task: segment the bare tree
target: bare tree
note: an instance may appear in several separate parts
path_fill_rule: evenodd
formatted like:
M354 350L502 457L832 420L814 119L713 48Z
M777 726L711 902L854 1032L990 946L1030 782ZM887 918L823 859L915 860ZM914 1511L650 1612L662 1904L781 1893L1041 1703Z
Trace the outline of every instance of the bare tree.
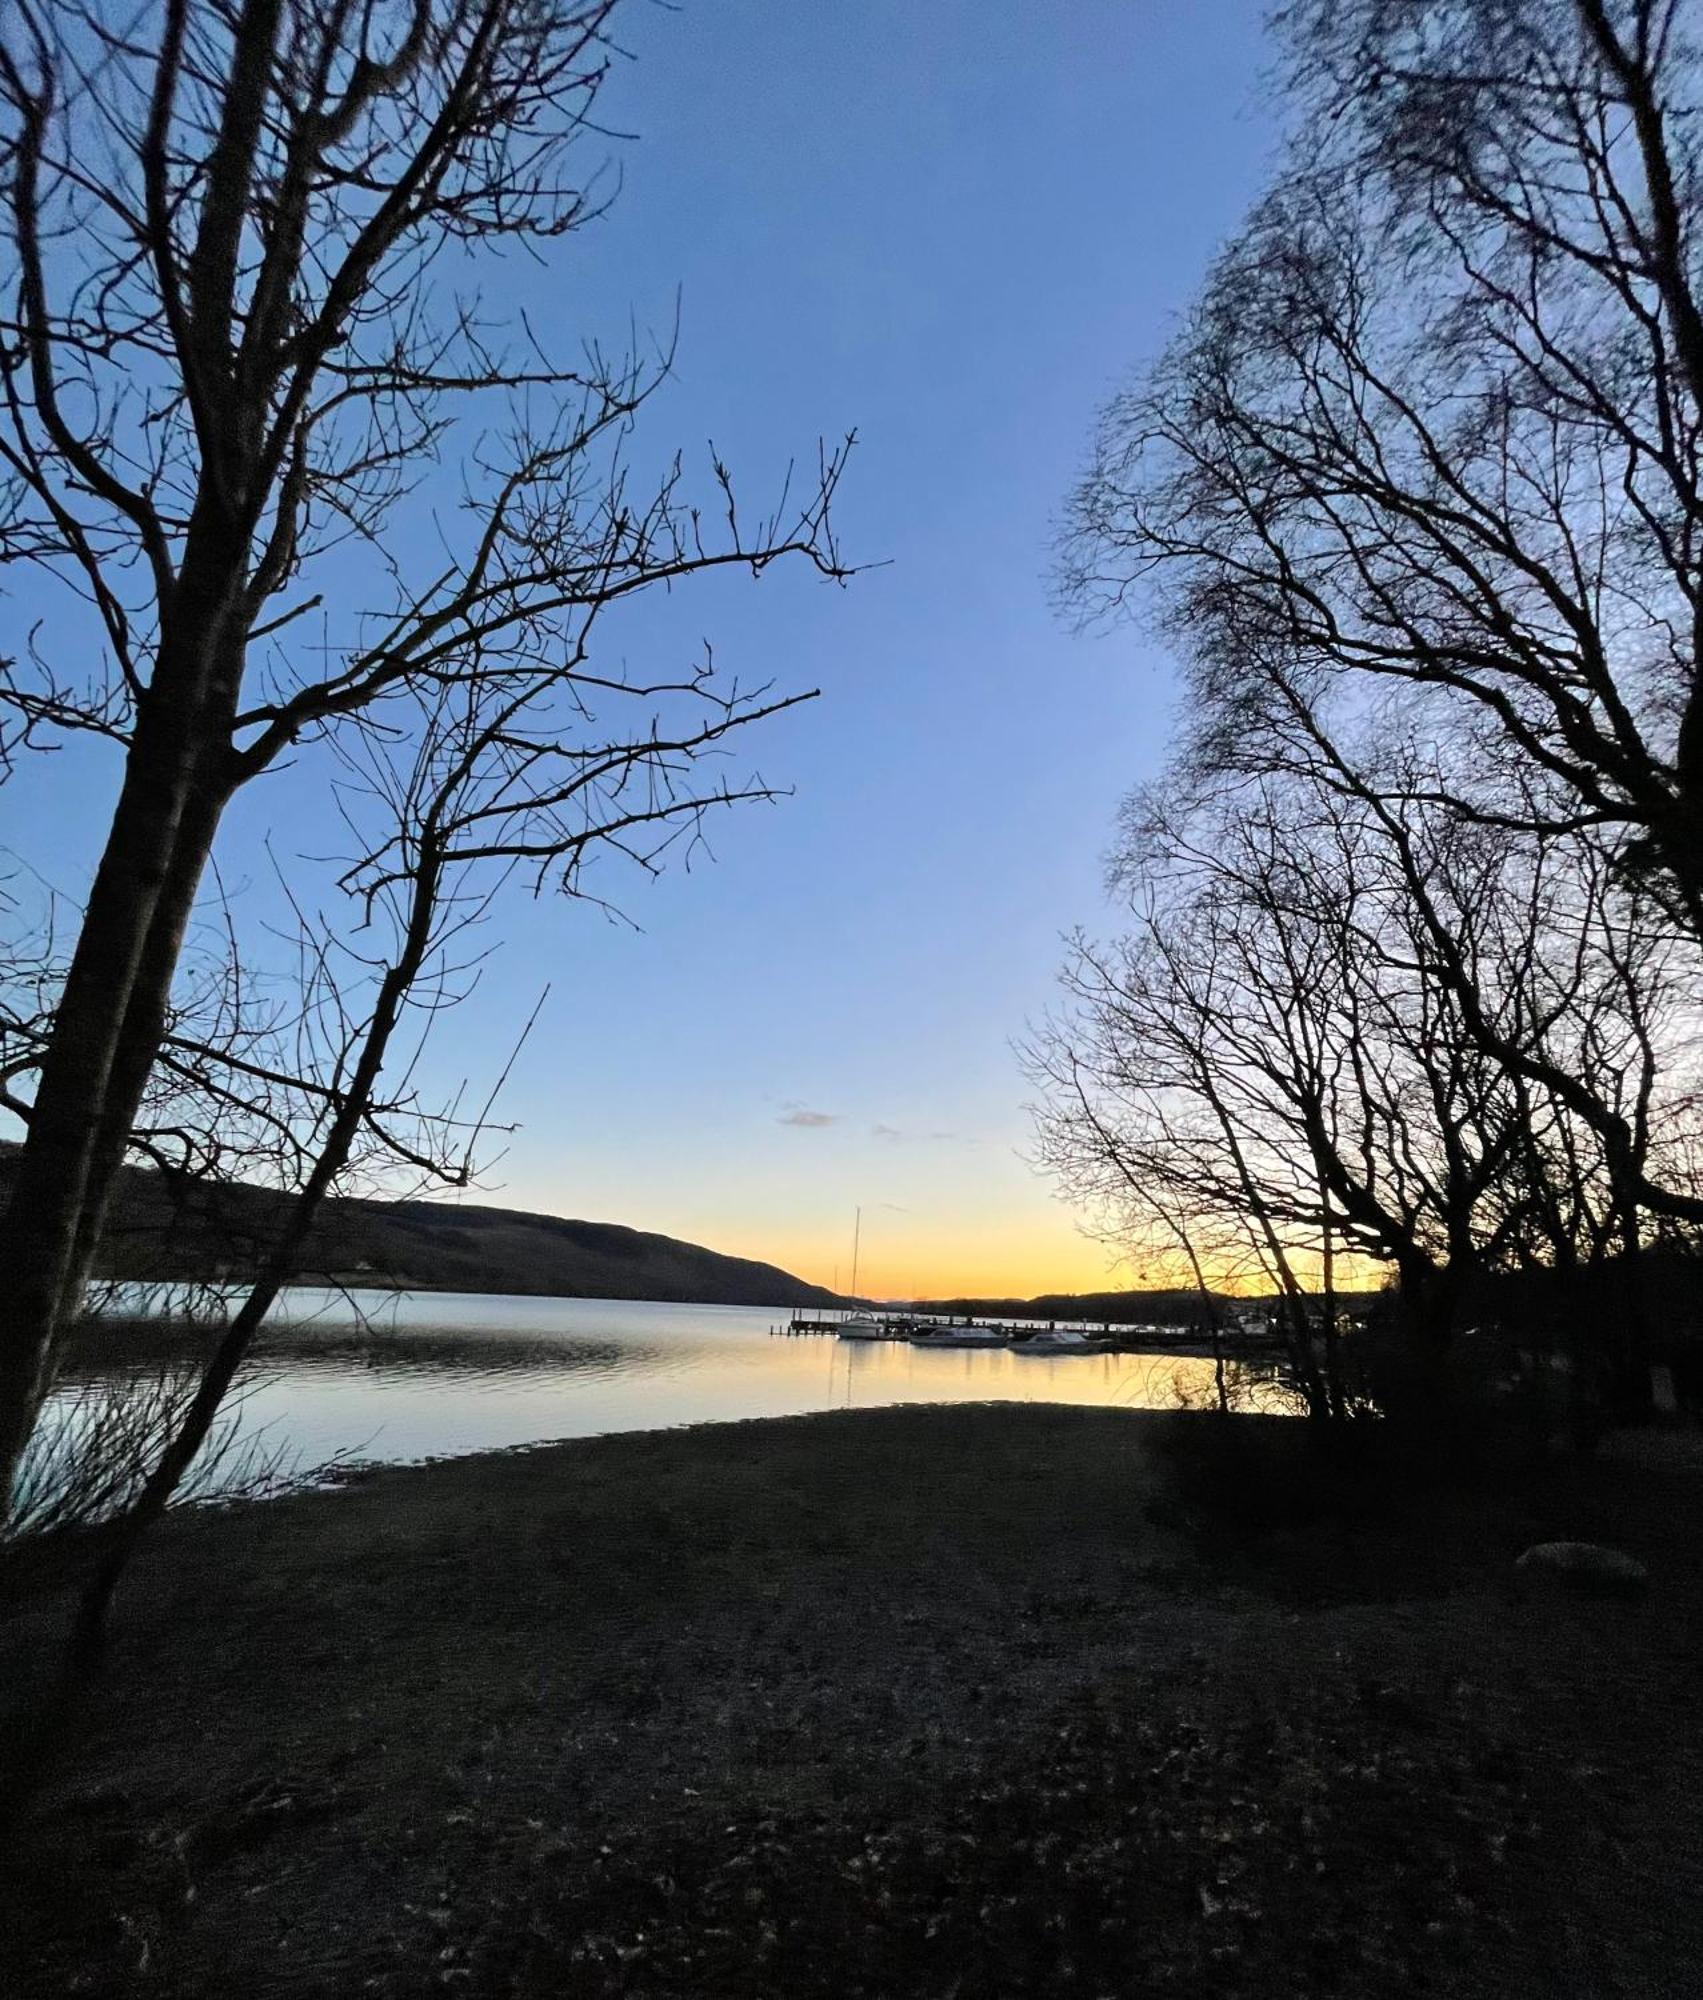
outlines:
M1218 768L1282 767L1292 751L1294 695L1336 736L1382 698L1420 739L1471 730L1480 752L1445 767L1451 803L1492 823L1527 813L1544 830L1599 829L1623 866L1656 887L1694 935L1703 934L1703 311L1697 226L1703 182L1699 52L1691 10L1671 0L1298 0L1281 10L1299 119L1289 163L1223 255L1179 341L1148 378L1105 410L1094 462L1075 499L1063 581L1068 602L1086 616L1119 606L1151 578L1195 681L1194 754ZM1512 806L1501 781L1512 761L1528 781Z
M695 778L697 760L794 697L740 688L703 663L642 678L597 664L590 645L599 619L632 595L721 567L759 572L785 556L842 576L827 518L844 453L823 457L797 495L747 523L717 459L707 514L690 499L677 461L645 489L627 466L626 438L669 361L557 354L523 315L506 325L477 302L495 252L544 246L596 214L601 197L576 164L609 59L615 0L165 0L157 11L17 0L0 35L0 133L9 288L0 327L4 553L62 586L73 609L7 671L7 754L81 733L113 742L123 758L111 827L74 941L27 1060L7 1070L8 1105L25 1124L0 1243L0 1489L8 1486L99 1247L118 1167L142 1142L162 1072L196 1094L232 1092L283 1117L300 1202L159 1480L172 1481L327 1190L409 1090L380 1091L413 1009L454 987L454 943L513 869L578 894L582 864L601 847L652 866L713 807L773 793L763 782ZM222 1036L181 1035L185 946L223 816L243 786L315 750L337 758L350 828L346 885L375 925L358 1004L337 1000L329 942L313 947L316 1068L274 1064ZM449 522L415 489L424 464L454 455L461 504Z
M1309 1280L1331 1292L1339 1256L1398 1272L1409 1321L1429 1354L1445 1351L1488 1273L1540 1264L1597 1262L1638 1249L1638 1176L1654 1150L1685 1147L1696 1123L1688 986L1672 970L1673 943L1634 906L1613 868L1575 841L1545 841L1411 802L1395 821L1382 792L1369 802L1310 780L1269 778L1187 806L1155 792L1132 800L1116 862L1134 928L1107 947L1078 940L1064 977L1070 1005L1038 1040L1033 1057L1048 1093L1041 1112L1042 1155L1077 1196L1109 1209L1114 1230L1147 1242L1186 1227L1192 1255L1223 1269L1252 1254L1288 1306L1292 1355L1303 1370L1311 1357ZM1327 1337L1310 1397L1320 1415L1342 1409L1340 1361ZM1610 1117L1634 1136L1632 1177L1600 1134ZM1577 1090L1597 1116L1577 1115Z

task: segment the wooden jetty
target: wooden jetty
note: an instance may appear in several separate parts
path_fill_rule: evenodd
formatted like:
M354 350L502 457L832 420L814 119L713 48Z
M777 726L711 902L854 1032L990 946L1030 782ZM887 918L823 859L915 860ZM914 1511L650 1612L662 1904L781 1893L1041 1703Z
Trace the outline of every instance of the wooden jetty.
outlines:
M1133 1326L1107 1322L1081 1324L1081 1330L1093 1335L1092 1345L1060 1351L1074 1353L1131 1353L1211 1358L1215 1350L1210 1330L1177 1325ZM950 1332L956 1321L893 1312L878 1314L862 1308L793 1313L788 1320L769 1326L770 1337L836 1336L846 1318L874 1319L880 1328L879 1338L900 1341L933 1331ZM1226 1359L1261 1359L1282 1353L1282 1343L1272 1329L1223 1328L1216 1346ZM998 1322L998 1330L1007 1333L1015 1346L1042 1327L1043 1322Z
M820 1311L814 1314L795 1313L787 1322L771 1326L769 1330L771 1336L786 1337L815 1334L836 1334L841 1320L846 1316L843 1312L831 1318L826 1312Z

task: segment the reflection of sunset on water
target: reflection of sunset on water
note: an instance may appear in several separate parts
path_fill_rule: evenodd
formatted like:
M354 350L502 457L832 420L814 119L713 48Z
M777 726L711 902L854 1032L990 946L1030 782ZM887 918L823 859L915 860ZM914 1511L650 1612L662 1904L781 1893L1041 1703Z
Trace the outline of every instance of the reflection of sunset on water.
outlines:
M1050 1357L986 1349L925 1350L903 1341L844 1342L832 1334L770 1337L789 1317L780 1309L447 1294L349 1295L301 1290L287 1296L288 1316L267 1329L240 1409L242 1430L288 1452L304 1470L338 1457L401 1463L613 1432L906 1403L1020 1401L1140 1409L1206 1404L1214 1392L1211 1361L1183 1356L1107 1352ZM59 1407L69 1410L81 1386L121 1371L103 1366L98 1351L75 1362L63 1385ZM1231 1368L1248 1408L1277 1406L1265 1377ZM156 1371L166 1351L159 1342L125 1339L130 1365Z

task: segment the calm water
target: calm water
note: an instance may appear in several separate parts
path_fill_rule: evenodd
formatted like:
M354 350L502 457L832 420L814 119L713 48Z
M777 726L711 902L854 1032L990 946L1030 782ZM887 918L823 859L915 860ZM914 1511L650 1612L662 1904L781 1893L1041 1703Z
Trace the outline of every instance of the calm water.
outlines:
M928 1352L904 1343L843 1342L831 1336L770 1337L769 1328L787 1319L784 1309L442 1294L340 1294L300 1290L287 1295L262 1338L241 1408L241 1428L291 1452L305 1469L339 1456L378 1462L404 1462L589 1435L705 1422L919 1402L1013 1400L1157 1409L1211 1397L1213 1372L1207 1360L1125 1353L1034 1358L981 1348ZM81 1363L60 1393L129 1365L129 1347L122 1362L107 1353Z

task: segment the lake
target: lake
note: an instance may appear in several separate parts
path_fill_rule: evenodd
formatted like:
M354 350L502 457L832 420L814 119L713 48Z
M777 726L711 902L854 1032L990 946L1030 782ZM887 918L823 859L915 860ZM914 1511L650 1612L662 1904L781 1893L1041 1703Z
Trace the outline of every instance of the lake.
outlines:
M843 1342L830 1335L770 1337L789 1317L787 1309L432 1293L345 1293L300 1289L285 1295L263 1333L241 1401L240 1427L307 1470L335 1459L395 1464L605 1433L916 1402L1026 1401L1157 1409L1212 1397L1212 1366L1206 1359L1123 1353L1036 1357L985 1349L924 1350L903 1342ZM65 1408L86 1384L160 1362L159 1351L141 1355L126 1332L122 1351L101 1343L69 1364L57 1398Z

